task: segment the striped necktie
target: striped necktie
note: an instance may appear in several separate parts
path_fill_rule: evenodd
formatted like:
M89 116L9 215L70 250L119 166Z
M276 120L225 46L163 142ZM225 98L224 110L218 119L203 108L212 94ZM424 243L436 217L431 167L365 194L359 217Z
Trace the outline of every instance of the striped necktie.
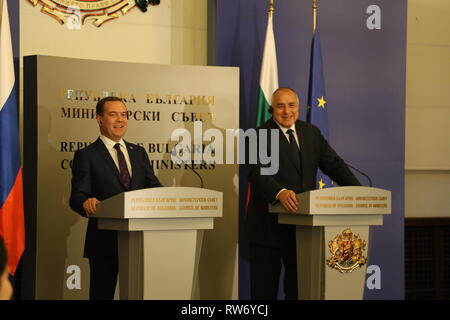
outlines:
M118 143L114 145L114 147L117 151L119 166L120 178L121 182L126 190L130 190L131 179L130 176L126 162L124 155L120 148L120 144Z

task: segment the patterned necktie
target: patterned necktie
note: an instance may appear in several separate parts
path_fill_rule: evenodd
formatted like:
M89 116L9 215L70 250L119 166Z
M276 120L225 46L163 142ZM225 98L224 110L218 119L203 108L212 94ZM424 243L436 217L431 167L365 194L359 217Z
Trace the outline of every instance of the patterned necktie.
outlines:
M289 136L289 139L292 156L296 166L300 169L300 158L299 149L294 136L294 131L291 129L290 128L287 132Z
M130 184L131 180L130 176L126 162L124 155L120 148L120 144L118 143L114 145L114 147L117 151L119 165L120 177L121 182L125 188L126 190L130 190Z

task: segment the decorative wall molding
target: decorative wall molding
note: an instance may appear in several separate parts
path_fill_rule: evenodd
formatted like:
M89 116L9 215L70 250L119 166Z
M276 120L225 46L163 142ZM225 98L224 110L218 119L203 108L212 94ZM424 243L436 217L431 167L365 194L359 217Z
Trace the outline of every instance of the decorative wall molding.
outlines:
M40 6L42 12L56 19L61 25L65 24L68 28L75 29L80 29L83 24L87 21L91 21L96 27L100 27L106 22L119 18L119 11L124 15L136 6L141 9L141 11L146 12L148 5L159 5L160 1L158 0L71 0L27 0L35 7Z

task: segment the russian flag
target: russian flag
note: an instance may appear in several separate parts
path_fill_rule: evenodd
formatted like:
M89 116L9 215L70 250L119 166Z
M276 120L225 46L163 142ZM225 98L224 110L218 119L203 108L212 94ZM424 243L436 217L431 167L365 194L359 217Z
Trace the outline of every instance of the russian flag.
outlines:
M8 267L10 275L14 275L25 245L24 228L24 211L23 202L22 171L20 159L20 150L18 118L18 87L14 73L14 66L8 10L6 0L1 1L0 32L0 235L3 239L8 253Z

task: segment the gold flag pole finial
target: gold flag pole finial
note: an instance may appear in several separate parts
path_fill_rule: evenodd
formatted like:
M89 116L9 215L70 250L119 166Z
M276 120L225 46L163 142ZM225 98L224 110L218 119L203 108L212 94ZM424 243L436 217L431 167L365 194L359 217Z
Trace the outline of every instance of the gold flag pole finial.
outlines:
M317 30L316 29L317 19L317 0L312 0L313 16L313 31Z
M270 0L269 9L269 17L271 18L273 17L274 9L274 0Z

